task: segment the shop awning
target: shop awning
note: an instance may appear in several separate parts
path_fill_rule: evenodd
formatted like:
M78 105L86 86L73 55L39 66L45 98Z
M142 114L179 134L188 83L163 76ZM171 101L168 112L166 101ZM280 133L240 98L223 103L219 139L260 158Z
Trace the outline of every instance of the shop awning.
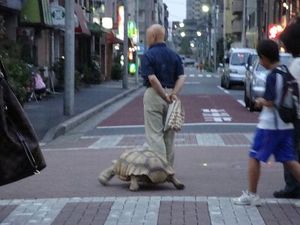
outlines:
M89 22L88 25L89 30L93 33L97 34L101 34L99 33L103 32L100 25L96 23L93 23Z
M51 14L49 2L49 0L41 0L43 17L44 23L45 24L49 26L52 26L53 24Z
M109 33L110 32L112 31L106 29L102 27L101 29L101 26L99 24L95 23L88 22L88 27L91 33L95 34L96 35L102 35L100 34L104 35Z
M49 27L53 25L51 15L50 16L49 0L27 0L24 4L22 9L21 11L20 20L21 24L29 25L44 26Z
M78 26L75 28L75 32L79 34L91 35L90 30L88 28L87 22L85 18L84 13L80 5L79 4L75 4L75 13L78 19Z
M116 43L122 44L123 42L122 40L117 38L114 32L110 31L112 32L107 33L106 36L106 42L110 44L118 44Z

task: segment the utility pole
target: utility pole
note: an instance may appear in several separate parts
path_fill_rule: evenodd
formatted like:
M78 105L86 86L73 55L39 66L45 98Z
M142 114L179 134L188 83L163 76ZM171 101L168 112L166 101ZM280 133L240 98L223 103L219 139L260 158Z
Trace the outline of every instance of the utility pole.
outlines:
M140 0L136 0L136 4L135 5L136 9L135 18L136 22L137 36L137 43L136 43L138 47L139 41L139 3L138 5L139 1ZM136 70L135 74L136 78L136 84L138 84L139 66L139 61L138 50L137 48L135 53L136 55L136 63L135 61L136 65Z
M64 115L70 116L74 114L74 84L75 62L75 42L74 19L74 1L65 1L65 15L66 13L65 20L65 63L64 86Z
M219 8L219 7L216 2L215 0L214 5L214 38L213 47L214 53L213 51L214 57L214 72L216 72L217 68L217 38L218 24Z
M243 8L242 23L242 45L243 47L247 47L246 44L246 35L247 19L247 0L243 0Z
M123 46L124 64L124 69L123 73L122 88L124 89L128 89L128 4L127 0L123 0L124 6L124 42Z
M208 13L208 30L209 40L208 55L208 62L210 69L212 65L211 59L212 53L212 22L211 9Z

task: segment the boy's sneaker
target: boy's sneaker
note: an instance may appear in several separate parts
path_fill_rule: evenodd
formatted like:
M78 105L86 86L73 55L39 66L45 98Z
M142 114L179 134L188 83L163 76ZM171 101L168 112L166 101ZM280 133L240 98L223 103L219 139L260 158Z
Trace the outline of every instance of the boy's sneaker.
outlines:
M259 196L258 195L253 193L249 193L248 191L243 191L241 196L233 199L233 203L237 205L244 205L259 206L261 205L261 201Z

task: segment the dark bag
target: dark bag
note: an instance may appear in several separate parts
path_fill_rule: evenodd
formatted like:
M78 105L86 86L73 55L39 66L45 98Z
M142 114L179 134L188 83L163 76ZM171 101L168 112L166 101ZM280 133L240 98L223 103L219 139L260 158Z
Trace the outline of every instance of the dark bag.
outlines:
M0 185L4 185L21 179L37 173L41 170L46 167L46 164L40 148L37 137L23 109L7 81L7 73L0 59L0 70L1 68L0 77Z
M293 123L298 119L299 101L299 93L298 84L296 80L291 74L286 66L283 65L284 70L276 69L276 73L280 74L282 77L283 82L282 83L282 88L281 95L279 99L279 103L276 107L278 111L280 118L286 123Z

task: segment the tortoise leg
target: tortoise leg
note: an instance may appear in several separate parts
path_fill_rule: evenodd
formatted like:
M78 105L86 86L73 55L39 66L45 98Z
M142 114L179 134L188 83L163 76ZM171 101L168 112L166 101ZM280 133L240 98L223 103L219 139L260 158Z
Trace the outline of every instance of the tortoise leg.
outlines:
M113 166L110 167L106 169L102 172L100 174L98 177L98 181L103 185L106 185L111 178L112 180L112 178L115 174L113 168L115 167Z
M130 185L129 189L132 191L137 191L139 188L138 180L136 176L131 176L130 179Z
M180 181L174 176L172 176L167 180L172 183L173 183L173 184L177 189L181 190L185 188L184 184Z

